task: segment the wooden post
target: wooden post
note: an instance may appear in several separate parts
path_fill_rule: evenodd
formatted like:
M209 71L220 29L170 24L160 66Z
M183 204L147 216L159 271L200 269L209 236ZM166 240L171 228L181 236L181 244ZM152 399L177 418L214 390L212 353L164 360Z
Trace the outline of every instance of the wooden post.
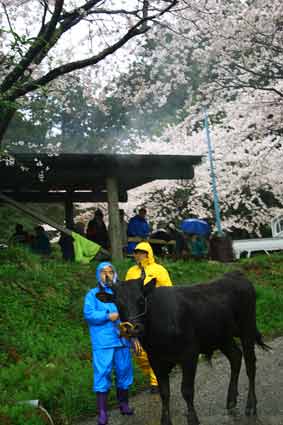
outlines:
M107 194L108 202L109 224L109 233L111 246L112 258L114 260L123 260L122 240L120 220L119 215L118 192L118 184L116 179L112 177L108 177L106 180Z
M67 228L72 229L74 228L74 220L73 213L74 209L73 207L73 203L71 199L67 197L65 201L65 224Z

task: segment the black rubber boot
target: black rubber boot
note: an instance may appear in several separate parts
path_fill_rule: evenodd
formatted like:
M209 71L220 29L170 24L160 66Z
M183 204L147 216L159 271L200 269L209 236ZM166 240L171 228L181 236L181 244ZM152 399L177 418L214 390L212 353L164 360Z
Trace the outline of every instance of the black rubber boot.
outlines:
M107 405L107 401L108 393L106 392L97 392L96 395L97 404L98 416L98 425L106 425L108 422Z
M134 410L133 409L129 407L128 400L128 390L124 390L120 388L117 388L117 398L119 405L120 411L122 415L132 415L134 414Z

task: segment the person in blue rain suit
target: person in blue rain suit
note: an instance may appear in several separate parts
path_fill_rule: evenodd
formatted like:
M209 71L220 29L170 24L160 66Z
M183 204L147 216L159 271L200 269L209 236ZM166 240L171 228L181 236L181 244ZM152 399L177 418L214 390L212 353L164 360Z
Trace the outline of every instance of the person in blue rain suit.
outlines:
M113 266L110 262L101 262L96 269L97 286L89 291L85 297L83 313L89 327L93 356L94 382L94 391L96 395L98 414L98 425L105 425L108 423L107 404L107 397L112 383L111 379L112 371L114 368L117 398L121 414L128 415L132 415L134 410L129 407L128 400L128 390L133 381L133 374L131 354L129 341L119 336L119 315L116 307L114 303L107 303L101 301L96 298L96 293L101 292L112 293L111 287L117 283L117 274Z
M129 220L128 226L127 229L127 233L128 237L138 237L142 239L140 240L144 240L148 239L150 231L150 227L146 219L147 210L143 207L138 210L138 214L137 214ZM137 244L137 242L128 242L128 245L127 250L128 254L132 254Z

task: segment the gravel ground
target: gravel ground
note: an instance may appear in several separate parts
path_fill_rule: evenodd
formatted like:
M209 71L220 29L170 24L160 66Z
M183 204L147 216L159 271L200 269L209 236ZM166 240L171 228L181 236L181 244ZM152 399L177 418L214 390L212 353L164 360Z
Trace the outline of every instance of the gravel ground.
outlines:
M268 352L257 349L257 369L256 388L258 403L258 414L256 418L247 418L244 414L248 383L243 362L240 378L238 405L233 416L226 413L225 404L229 378L229 364L225 357L219 356L213 360L212 369L207 363L200 361L198 368L195 386L195 406L202 425L283 425L283 337L273 340L270 344L273 350ZM125 417L120 415L117 409L111 410L109 418L109 425L159 425L161 405L159 395L152 395L146 391L130 399L132 405L135 409L135 415L131 417ZM180 392L181 375L177 368L172 374L170 381L171 389L171 412L173 425L187 425L185 404ZM96 417L75 422L74 425L97 425Z

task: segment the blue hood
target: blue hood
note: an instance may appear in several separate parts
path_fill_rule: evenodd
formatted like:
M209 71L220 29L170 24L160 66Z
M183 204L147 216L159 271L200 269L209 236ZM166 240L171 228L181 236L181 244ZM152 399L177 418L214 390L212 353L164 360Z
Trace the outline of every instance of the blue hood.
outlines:
M103 287L108 287L108 285L102 282L101 279L100 272L106 267L111 267L114 273L113 279L113 283L114 285L117 281L117 277L118 279L117 273L114 266L109 262L102 262L97 266L96 271L96 278L99 284Z

